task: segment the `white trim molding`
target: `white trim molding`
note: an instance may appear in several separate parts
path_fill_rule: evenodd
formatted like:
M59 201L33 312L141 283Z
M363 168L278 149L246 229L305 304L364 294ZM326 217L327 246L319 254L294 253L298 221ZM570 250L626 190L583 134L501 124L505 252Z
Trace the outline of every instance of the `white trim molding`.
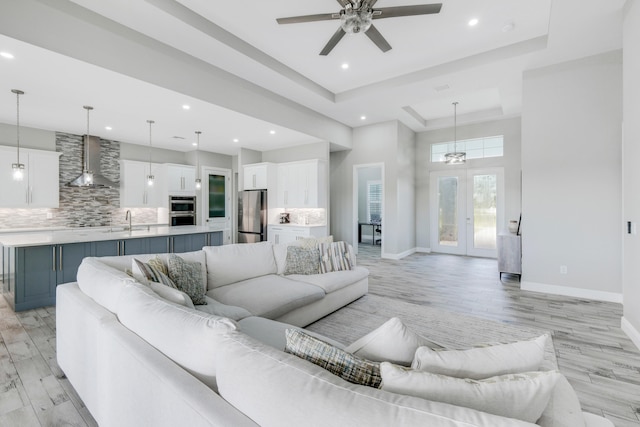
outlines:
M416 252L416 247L398 254L382 253L380 257L386 259L399 260Z
M623 316L621 319L621 328L631 340L638 349L640 349L640 332Z
M415 250L415 252L420 253L432 253L431 248L419 247L418 246Z
M558 295L608 302L619 303L623 303L623 295L620 293L592 290L579 288L545 284L532 282L522 281L520 286L522 290Z

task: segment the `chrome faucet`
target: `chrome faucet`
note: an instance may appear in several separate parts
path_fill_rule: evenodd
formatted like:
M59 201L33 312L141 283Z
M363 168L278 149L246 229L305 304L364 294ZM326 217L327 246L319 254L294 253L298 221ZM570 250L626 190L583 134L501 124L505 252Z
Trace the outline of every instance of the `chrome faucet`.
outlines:
M132 231L132 217L131 212L132 211L128 210L126 212L125 220L128 220L129 222L128 231Z

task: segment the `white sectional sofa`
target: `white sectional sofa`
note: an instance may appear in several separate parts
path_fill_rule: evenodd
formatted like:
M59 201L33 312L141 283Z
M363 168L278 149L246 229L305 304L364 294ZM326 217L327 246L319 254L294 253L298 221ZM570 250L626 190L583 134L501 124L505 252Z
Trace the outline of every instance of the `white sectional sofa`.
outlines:
M199 261L206 273L208 305L194 308L171 302L127 274L132 264L132 256L85 258L78 272L78 282L57 286L57 351L58 363L100 426L295 426L306 425L330 426L415 425L444 426L524 426L533 424L469 409L349 383L317 366L283 351L286 329L304 326L364 295L368 288L368 271L364 268L313 275L282 275L287 248L267 243L204 247L202 251L180 254L186 261ZM605 419L585 415L586 426L596 426ZM134 256L144 262L155 255ZM201 311L196 308L226 314L222 316Z

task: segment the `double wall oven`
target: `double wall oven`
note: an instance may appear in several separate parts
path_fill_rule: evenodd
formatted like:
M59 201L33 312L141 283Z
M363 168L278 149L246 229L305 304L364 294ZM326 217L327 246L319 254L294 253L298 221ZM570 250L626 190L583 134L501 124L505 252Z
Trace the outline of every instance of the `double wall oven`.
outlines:
M169 226L196 225L196 196L169 196Z

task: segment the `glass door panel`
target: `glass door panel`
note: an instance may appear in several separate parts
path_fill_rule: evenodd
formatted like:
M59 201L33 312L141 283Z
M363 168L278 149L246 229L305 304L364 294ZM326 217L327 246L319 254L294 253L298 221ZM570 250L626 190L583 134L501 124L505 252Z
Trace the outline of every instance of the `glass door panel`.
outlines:
M474 248L483 249L496 249L497 223L497 177L494 173L493 175L473 175L473 193L472 197L473 211L473 242Z
M440 245L458 247L458 177L452 176L438 177L438 241Z

